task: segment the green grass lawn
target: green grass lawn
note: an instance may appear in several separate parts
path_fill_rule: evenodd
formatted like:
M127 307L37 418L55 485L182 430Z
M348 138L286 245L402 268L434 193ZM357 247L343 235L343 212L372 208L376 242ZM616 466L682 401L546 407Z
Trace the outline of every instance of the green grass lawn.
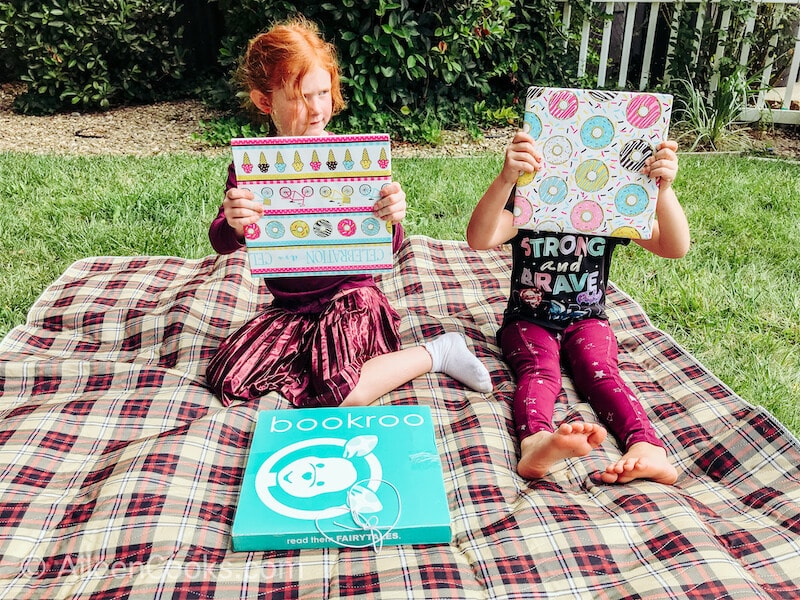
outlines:
M675 187L687 213L694 241L688 257L673 262L655 257L633 244L617 252L612 280L641 303L650 318L748 402L764 406L796 434L800 435L800 194L800 164L736 156L682 155L680 171ZM99 255L173 255L192 259L212 253L206 230L221 201L228 156L212 157L177 155L144 158L124 157L63 157L0 153L0 253L4 273L0 286L0 337L24 321L28 309L41 292L76 259ZM502 157L394 159L394 174L407 191L409 210L405 223L408 233L462 241L471 210L501 165Z

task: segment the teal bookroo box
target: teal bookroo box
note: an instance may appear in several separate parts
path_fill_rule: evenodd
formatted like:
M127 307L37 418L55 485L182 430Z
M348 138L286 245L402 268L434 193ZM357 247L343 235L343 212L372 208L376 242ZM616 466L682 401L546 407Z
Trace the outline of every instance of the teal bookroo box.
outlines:
M259 412L232 529L232 542L234 551L251 551L331 547L379 549L382 545L449 543L451 539L450 516L429 406L375 406L273 410Z

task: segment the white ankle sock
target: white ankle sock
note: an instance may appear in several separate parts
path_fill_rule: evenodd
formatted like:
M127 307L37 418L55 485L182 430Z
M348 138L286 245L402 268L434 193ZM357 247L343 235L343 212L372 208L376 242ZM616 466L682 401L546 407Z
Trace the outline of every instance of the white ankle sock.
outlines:
M423 344L431 356L433 365L431 371L445 373L476 391L485 392L490 392L493 388L489 372L477 357L467 347L464 337L460 333L449 332Z

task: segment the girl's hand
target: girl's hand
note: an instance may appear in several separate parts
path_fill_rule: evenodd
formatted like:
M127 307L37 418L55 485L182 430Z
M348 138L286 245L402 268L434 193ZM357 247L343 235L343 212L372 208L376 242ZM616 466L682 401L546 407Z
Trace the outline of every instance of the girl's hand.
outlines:
M657 147L655 154L647 159L643 171L644 174L657 179L660 190L668 189L672 184L678 172L677 143L673 140L661 142Z
M250 190L237 188L231 188L226 193L223 203L223 208L226 220L230 227L234 229L237 235L240 240L244 239L244 227L259 220L263 213L264 208L262 204L254 201L255 196Z
M394 181L380 189L380 197L375 203L373 207L373 213L382 220L394 223L399 223L405 218L407 206L406 201L406 195L399 183Z
M530 135L522 131L518 131L507 148L505 155L504 164L500 176L507 183L512 185L516 183L522 173L532 173L541 169L543 157L539 150L536 149L535 142Z

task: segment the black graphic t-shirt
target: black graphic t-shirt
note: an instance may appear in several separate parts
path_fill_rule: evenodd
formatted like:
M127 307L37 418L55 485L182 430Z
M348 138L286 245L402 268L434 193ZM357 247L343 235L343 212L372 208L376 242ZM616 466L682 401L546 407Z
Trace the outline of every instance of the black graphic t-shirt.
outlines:
M511 242L513 254L513 264L508 305L504 314L503 326L520 318L552 329L562 330L575 321L590 317L606 319L605 308L606 289L612 256L617 245L630 243L629 239L590 235L524 230L520 229Z

